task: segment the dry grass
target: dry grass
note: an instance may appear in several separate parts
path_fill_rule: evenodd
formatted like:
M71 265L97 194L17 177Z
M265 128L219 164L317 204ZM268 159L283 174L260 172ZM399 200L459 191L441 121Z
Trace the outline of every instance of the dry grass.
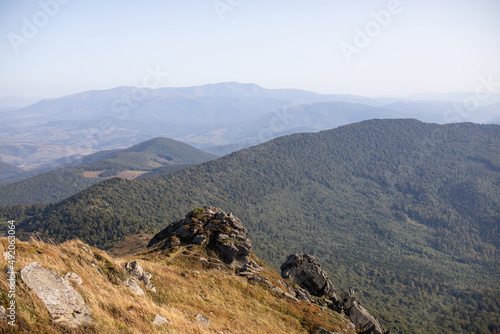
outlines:
M84 171L82 172L82 176L88 178L96 178L100 176L104 171L104 170L102 171Z
M83 284L75 287L85 300L92 313L94 325L74 332L89 333L295 333L309 333L319 327L340 331L348 328L339 316L321 311L319 307L305 302L294 302L262 284L249 281L234 274L234 270L227 269L218 271L210 269L198 260L199 256L209 256L201 246L188 251L183 248L172 254L166 255L163 251L138 254L115 259L106 253L91 247L79 241L69 241L57 246L32 240L28 242L16 242L16 272L33 261L61 275L73 270L83 280ZM42 302L26 287L18 276L16 296L17 306L17 331L36 333L67 333L66 329L54 325ZM121 282L127 275L123 268L125 263L137 258L144 269L152 273L157 293L146 291L146 296L136 296L130 293ZM0 303L6 306L8 301L6 275L2 270L0 281ZM267 267L261 275L278 286L279 275ZM157 313L170 320L173 324L159 327L152 324ZM199 325L195 319L197 313L210 318L210 327L206 328ZM0 238L0 252L6 252L7 238ZM12 329L4 322L0 322L0 332ZM6 259L1 257L0 264L3 270L7 265ZM82 246L92 249L95 256L83 250ZM193 269L200 273L192 273Z

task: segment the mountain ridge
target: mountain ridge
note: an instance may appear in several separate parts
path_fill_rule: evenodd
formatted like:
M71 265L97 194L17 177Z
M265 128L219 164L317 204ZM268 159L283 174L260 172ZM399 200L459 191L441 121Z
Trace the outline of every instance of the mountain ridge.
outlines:
M168 138L155 138L126 149L105 151L90 155L69 163L69 167L60 168L12 183L0 184L0 206L54 202L66 198L91 185L111 177L135 178L139 176L148 177L147 173L152 172L156 175L160 173L166 174L205 161L216 158L216 156L206 153L186 144ZM50 193L46 189L51 189Z
M477 309L474 318L464 319L465 313L455 311L464 303L470 303L471 293L484 297L491 310L498 309L493 301L500 291L495 256L498 246L498 226L495 222L500 211L498 172L488 165L497 163L500 126L465 123L447 125L427 124L414 120L371 120L317 133L291 135L159 178L133 181L114 179L100 183L61 202L47 206L3 208L0 212L5 218L19 217L19 231L36 231L60 241L74 237L79 237L93 244L111 248L113 241L139 232L154 233L163 225L189 208L211 203L219 207L231 207L246 222L254 240L256 252L275 267L283 253L308 253L316 256L332 271L335 284L343 287L348 280L353 287L378 298L370 298L369 305L379 319L393 330L416 331L419 327L409 314L434 314L433 308L438 307L442 315L437 320L426 322L426 333L439 333L478 331L485 326L497 326L492 312ZM409 308L397 308L399 297ZM84 229L76 229L82 225L82 216L86 216Z

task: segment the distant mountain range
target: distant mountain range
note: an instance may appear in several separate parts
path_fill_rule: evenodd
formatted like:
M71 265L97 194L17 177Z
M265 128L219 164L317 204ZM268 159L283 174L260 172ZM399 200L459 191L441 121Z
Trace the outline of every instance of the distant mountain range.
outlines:
M190 209L208 204L229 209L246 222L257 254L277 269L285 255L292 253L314 254L330 274L335 286L350 286L359 291L371 311L395 333L485 333L500 329L498 320L500 291L498 266L500 195L499 181L500 163L500 126L465 123L442 125L422 123L416 120L371 120L317 133L293 134L161 177L138 180L112 179L101 182L62 201L53 204L9 207L0 209L0 220L17 219L17 237L26 232L37 232L39 236L60 241L75 238L109 249L125 238L140 233L155 233Z
M157 137L172 138L211 152L225 154L284 135L300 132L314 132L369 119L380 118L414 118L422 121L438 123L463 122L496 123L500 117L500 104L484 105L469 111L461 103L445 101L420 101L384 98L370 98L352 95L321 94L295 89L266 89L254 84L244 84L229 82L194 87L153 89L125 87L99 91L89 91L54 99L43 100L27 107L0 112L0 160L30 170L38 168L53 168L61 165L61 157L66 162L98 151L123 148Z
M128 179L142 178L163 175L186 168L191 165L214 159L216 156L199 150L181 142L165 138L157 138L139 144L127 149L104 151L90 155L72 162L66 167L47 172L16 182L0 184L0 206L23 204L45 203L62 200L96 183L112 177L120 177ZM2 165L4 174L11 170L14 175L20 168Z

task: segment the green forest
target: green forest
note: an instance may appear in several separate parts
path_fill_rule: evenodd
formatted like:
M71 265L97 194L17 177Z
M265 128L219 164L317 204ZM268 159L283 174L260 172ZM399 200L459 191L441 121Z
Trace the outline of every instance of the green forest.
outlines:
M206 205L218 206L237 215L249 230L255 253L277 269L290 253L308 253L317 256L338 290L354 288L360 302L393 333L500 333L500 271L498 264L500 209L500 126L465 123L444 125L428 124L413 120L372 120L317 133L290 135L164 176L132 181L114 178L94 185L60 202L27 206L4 207L0 211L0 220L16 219L19 231L27 234L35 232L42 237L60 242L74 237L107 250L126 236L141 232L154 233L183 216L189 209Z
M185 144L168 138L156 138L126 149L118 150L104 151L89 155L70 163L70 166L50 171L16 182L0 184L0 206L5 206L19 204L30 204L54 202L68 197L94 184L115 176L122 171L132 171L147 172L140 177L153 177L170 173L183 169L190 165L210 160L217 157ZM85 172L96 172L95 175L85 175Z

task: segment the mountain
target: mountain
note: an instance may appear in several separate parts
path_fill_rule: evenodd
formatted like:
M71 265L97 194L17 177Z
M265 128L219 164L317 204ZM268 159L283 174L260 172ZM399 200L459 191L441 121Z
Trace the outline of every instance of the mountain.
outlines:
M166 137L181 141L196 147L217 152L218 147L225 146L220 152L230 152L233 145L242 148L249 147L249 139L255 145L282 135L300 132L314 132L368 119L379 118L414 118L427 122L445 123L466 121L486 123L500 116L499 106L481 106L470 112L459 105L458 116L456 107L445 101L419 101L385 98L376 99L354 95L322 94L294 89L266 89L257 85L227 82L191 87L150 89L133 87L119 87L107 90L89 91L53 99L42 100L30 106L0 113L0 157L1 161L19 165L25 165L25 169L52 168L62 158L71 157L75 158L105 150L122 149L156 137ZM288 111L299 113L297 120L289 125L276 124L275 118ZM307 126L294 124L303 120L308 122ZM313 123L311 114L318 117ZM257 142L251 138L260 138Z
M37 232L43 237L52 238L58 242L77 237L91 244L109 248L124 238L141 232L155 233L189 209L209 204L233 210L246 224L252 237L256 253L276 269L287 254L304 253L314 254L329 272L335 286L349 286L362 292L360 296L377 318L394 332L431 333L483 333L499 331L500 276L496 255L500 245L498 235L500 211L500 127L496 125L481 125L466 123L444 125L428 124L413 120L372 120L340 127L334 130L287 136L158 178L130 181L116 178L99 183L69 198L55 204L3 208L0 213L6 219L17 219L18 236L25 232Z
M21 168L5 162L0 162L0 183L9 182L17 180L24 177L23 176L27 173Z
M165 138L156 138L127 149L105 151L93 154L72 162L68 165L76 167L67 167L54 170L44 173L13 183L0 184L0 206L54 202L68 197L100 181L113 177L121 177L131 179L141 176L146 178L151 171L151 176L163 175L186 168L191 165L213 159L217 157L180 142Z

